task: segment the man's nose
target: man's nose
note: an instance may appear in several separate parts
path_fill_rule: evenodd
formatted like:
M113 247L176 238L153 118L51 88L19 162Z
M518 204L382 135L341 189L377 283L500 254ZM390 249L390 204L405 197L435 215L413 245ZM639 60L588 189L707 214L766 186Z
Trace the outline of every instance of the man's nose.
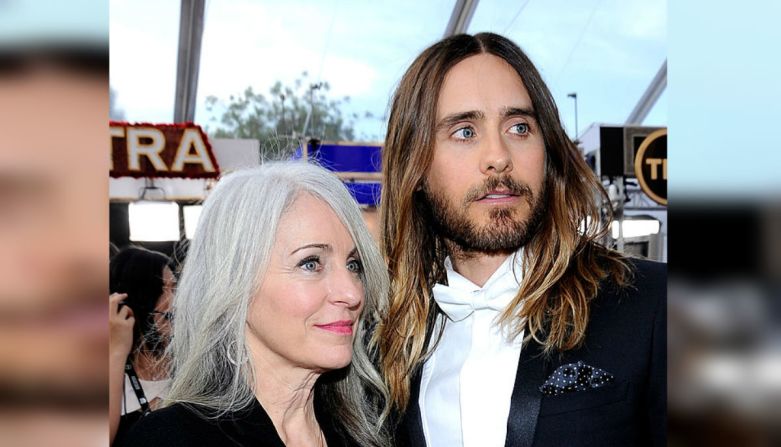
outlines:
M489 175L505 173L513 169L510 151L502 137L498 133L489 135L483 141L481 159L481 171L485 174Z

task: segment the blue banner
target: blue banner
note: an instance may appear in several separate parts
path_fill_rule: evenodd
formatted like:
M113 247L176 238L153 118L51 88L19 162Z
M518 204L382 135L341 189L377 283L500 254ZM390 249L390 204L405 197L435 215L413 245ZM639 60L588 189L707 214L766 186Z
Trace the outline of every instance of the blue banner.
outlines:
M311 140L308 146L308 158L316 160L321 166L337 173L381 173L381 152L382 146L367 144L353 144L319 143ZM344 182L350 192L360 205L377 206L380 200L381 183L377 182L366 181L362 182ZM297 159L303 158L303 151L299 146L292 158Z

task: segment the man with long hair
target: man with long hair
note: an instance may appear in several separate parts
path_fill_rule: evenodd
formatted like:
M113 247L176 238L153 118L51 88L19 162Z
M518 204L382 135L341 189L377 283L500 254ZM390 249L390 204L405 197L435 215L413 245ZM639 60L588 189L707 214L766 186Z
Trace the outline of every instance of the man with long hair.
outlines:
M393 406L399 415L398 445L459 446L660 445L665 443L666 367L666 267L662 264L627 258L600 243L609 227L609 202L601 184L564 131L550 93L531 61L515 43L493 33L448 37L425 50L405 73L393 97L382 161L384 176L381 204L381 246L390 270L392 285L388 311L374 336Z

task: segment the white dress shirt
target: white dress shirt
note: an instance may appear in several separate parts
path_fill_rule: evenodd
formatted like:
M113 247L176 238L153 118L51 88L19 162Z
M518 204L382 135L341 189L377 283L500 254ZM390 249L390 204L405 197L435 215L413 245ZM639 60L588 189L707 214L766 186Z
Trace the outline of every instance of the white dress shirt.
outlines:
M419 399L424 433L428 447L477 447L504 446L512 392L521 348L522 333L510 343L498 324L498 317L517 293L521 279L521 250L508 257L481 288L454 271L449 257L445 262L449 286L438 284L433 288L434 298L447 315L443 334L438 346L423 367ZM439 331L439 322L434 333Z

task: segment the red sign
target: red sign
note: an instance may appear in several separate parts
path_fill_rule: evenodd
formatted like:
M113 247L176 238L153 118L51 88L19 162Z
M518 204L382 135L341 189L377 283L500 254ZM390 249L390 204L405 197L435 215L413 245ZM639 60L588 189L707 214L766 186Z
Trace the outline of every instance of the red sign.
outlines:
M126 177L207 178L218 178L220 173L219 167L206 134L202 131L201 127L192 123L166 124L133 123L110 121L111 157L110 177Z

